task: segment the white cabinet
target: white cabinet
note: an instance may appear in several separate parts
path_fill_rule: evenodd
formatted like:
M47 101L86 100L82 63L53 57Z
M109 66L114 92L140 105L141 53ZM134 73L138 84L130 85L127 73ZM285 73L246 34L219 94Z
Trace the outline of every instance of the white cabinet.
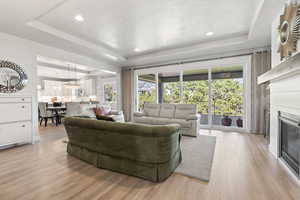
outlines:
M26 121L31 120L31 103L0 103L0 112L1 110L0 119L0 123L4 123L20 121Z
M4 97L6 98L0 98L0 103L31 103L31 98L25 97L18 97L14 98L8 97Z
M25 122L18 122L14 123L0 124L0 146L8 145L12 144L21 143L30 143L31 141L32 129L31 122L29 121Z
M32 102L31 98L27 98L17 97L16 98L10 97L0 97L0 147L8 145L23 143L32 143L32 135L33 130L32 125Z

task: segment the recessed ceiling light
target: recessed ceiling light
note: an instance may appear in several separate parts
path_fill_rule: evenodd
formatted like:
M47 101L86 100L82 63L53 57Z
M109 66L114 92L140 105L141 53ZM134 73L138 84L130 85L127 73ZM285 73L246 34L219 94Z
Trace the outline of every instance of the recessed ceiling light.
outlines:
M84 19L82 15L76 15L75 18L77 21L82 22L84 21Z
M138 48L135 48L134 50L135 52L139 52L142 51Z
M211 32L208 32L207 31L206 36L211 36L215 33Z

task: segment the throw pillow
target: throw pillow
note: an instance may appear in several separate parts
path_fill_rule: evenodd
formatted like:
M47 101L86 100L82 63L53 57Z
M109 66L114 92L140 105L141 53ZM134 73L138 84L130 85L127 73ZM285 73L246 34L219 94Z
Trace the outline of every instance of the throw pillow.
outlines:
M102 115L109 115L111 110L109 106L100 106L100 107L102 111Z
M95 107L97 108L93 108L93 110L96 116L98 115L102 115L102 113L103 113L101 108L99 107Z

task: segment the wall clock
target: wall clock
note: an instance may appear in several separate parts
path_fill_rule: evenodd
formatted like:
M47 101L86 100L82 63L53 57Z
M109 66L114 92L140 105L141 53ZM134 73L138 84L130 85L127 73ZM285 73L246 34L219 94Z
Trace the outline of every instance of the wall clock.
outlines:
M28 81L28 77L27 75L20 66L12 62L3 60L0 60L0 93L15 93L21 90L26 86Z
M297 3L291 3L285 6L283 15L280 16L280 24L278 28L279 32L280 42L279 46L278 53L280 53L281 60L290 56L295 52L297 52L297 43L300 38L300 5Z

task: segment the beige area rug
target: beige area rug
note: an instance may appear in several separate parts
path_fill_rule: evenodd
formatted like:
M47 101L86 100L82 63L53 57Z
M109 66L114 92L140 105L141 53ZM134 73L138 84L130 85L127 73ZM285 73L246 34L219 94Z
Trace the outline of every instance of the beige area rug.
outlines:
M197 138L189 137L182 137L181 145L182 155L182 162L175 171L175 172L191 177L199 179L203 181L209 181L212 167L215 149L216 141L216 137L214 136L199 135Z

